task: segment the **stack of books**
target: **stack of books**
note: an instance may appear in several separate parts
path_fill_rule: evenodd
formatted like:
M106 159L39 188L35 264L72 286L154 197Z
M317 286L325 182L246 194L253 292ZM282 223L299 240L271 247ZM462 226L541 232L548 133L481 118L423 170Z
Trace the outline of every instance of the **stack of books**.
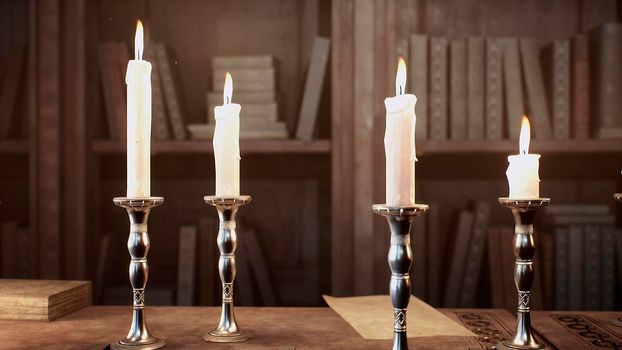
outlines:
M276 101L276 74L273 57L268 55L260 56L215 56L212 60L213 76L212 85L214 90L207 92L207 124L190 124L189 129L193 139L209 139L213 137L215 125L214 112L215 107L223 104L223 90L226 72L230 73L233 79L233 91L232 102L242 105L240 116L240 138L288 138L287 124L278 120L278 105Z

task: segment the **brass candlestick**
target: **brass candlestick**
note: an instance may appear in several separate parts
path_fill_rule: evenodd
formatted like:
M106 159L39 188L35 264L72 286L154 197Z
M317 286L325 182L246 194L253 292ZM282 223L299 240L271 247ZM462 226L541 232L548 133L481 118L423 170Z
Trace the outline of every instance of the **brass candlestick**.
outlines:
M167 345L165 341L152 336L147 328L145 312L145 289L148 278L148 271L147 256L150 246L150 242L147 227L147 222L151 208L161 205L164 199L160 197L126 198L117 197L112 200L116 205L126 209L130 220L130 231L127 245L131 258L129 269L129 276L133 291L132 323L126 338L111 344L111 348L117 350L137 349L144 350L152 350L161 348Z
M530 294L534 278L533 261L536 247L535 246L533 224L537 209L547 206L550 202L550 198L539 198L527 200L504 198L499 198L499 203L503 206L511 209L514 217L515 225L515 233L513 243L513 251L516 259L515 263L514 278L515 284L518 291L518 301L517 326L515 334L512 340L499 342L496 346L497 349L544 349L545 345L538 343L534 337L532 331L530 319Z
M390 294L392 303L394 310L394 327L393 350L404 350L408 349L407 340L407 330L406 323L407 309L411 293L410 271L412 266L413 256L410 241L410 235L414 218L427 212L429 205L419 204L415 204L411 206L391 206L384 204L374 204L372 207L373 212L386 217L389 224L391 235L391 244L388 254L388 262L392 273L390 283Z
M205 202L216 207L219 218L219 231L217 239L220 255L218 266L220 278L222 283L222 306L220 320L217 327L203 336L204 341L217 342L239 342L247 340L253 336L250 333L242 331L237 325L234 313L233 295L234 283L236 273L235 252L237 247L236 216L239 207L250 202L251 196L234 196L230 197L212 196L204 196Z

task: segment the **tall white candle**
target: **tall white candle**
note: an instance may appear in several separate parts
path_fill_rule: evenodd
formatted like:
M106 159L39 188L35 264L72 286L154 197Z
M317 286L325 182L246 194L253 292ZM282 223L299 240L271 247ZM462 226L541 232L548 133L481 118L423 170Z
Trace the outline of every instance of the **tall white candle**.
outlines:
M516 199L530 199L539 198L539 164L540 154L529 154L530 134L530 125L527 117L523 117L520 135L519 146L519 155L512 155L508 157L509 165L506 173L509 185L509 198Z
M233 86L231 75L227 71L226 75L223 94L223 105L214 107L215 125L213 143L215 163L216 183L216 196L239 196L240 192L240 180L239 182L240 166L239 131L240 125L239 117L241 106L238 104L231 103Z
M151 71L152 67L149 62L142 60L143 46L143 24L138 20L135 38L135 59L129 61L126 74L127 94L127 198L150 197L150 151L151 129Z
M406 66L404 60L400 57L396 78L396 96L385 98L386 116L386 125L384 141L386 160L386 204L396 206L406 206L415 204L415 164L416 160L415 139L415 133L416 117L414 109L417 100L415 95L405 94L406 78Z

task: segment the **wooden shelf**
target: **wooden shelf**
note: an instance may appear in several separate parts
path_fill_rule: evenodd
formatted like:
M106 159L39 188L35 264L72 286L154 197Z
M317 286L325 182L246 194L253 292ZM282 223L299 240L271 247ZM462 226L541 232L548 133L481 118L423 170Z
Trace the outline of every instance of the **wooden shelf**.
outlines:
M273 153L284 154L326 154L330 153L330 140L318 140L306 141L290 139L263 139L259 140L241 140L240 145L242 153L249 154L269 154ZM185 140L183 141L156 141L152 143L152 154L180 154L213 153L212 140ZM98 140L93 143L93 151L97 154L116 154L125 152L126 148L126 141L108 140Z
M29 150L29 145L27 140L5 140L0 142L0 154L28 154Z
M428 140L417 142L417 150L420 155L433 154L458 154L463 153L493 154L497 153L514 154L518 152L518 140L501 140L497 141L483 140ZM547 154L556 153L579 154L602 153L622 153L622 140L532 140L530 147L530 153L536 153Z

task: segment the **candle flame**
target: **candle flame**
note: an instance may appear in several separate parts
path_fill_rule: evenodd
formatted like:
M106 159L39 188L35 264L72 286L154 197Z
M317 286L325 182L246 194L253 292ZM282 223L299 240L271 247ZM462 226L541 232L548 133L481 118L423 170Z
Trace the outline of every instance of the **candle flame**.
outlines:
M233 86L232 78L229 72L226 72L224 87L223 94L223 104L227 104L231 103Z
M403 95L404 96L407 77L406 70L406 65L404 60L402 56L399 59L397 72L396 77L395 85L396 91L396 96Z
M144 35L142 22L138 19L137 23L134 43L135 45L135 59L138 60L142 60L143 53L144 49Z
M520 154L528 154L529 152L530 138L530 123L527 117L523 115L522 121L519 142L519 148Z

